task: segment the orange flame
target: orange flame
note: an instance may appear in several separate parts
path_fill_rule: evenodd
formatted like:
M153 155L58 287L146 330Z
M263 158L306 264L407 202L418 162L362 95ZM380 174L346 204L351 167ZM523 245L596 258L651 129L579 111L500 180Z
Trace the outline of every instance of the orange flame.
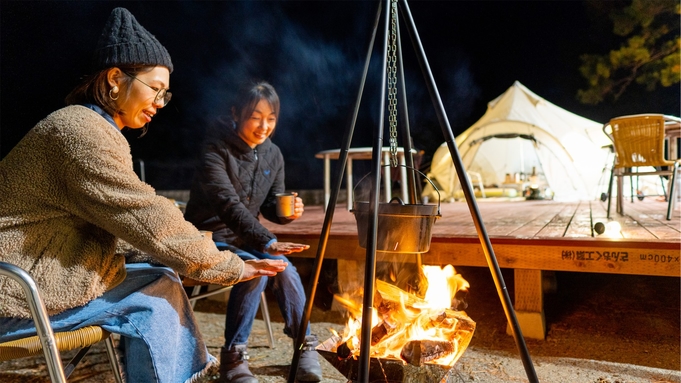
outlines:
M436 266L423 266L422 271L429 284L424 298L420 298L384 281L376 280L376 294L379 301L378 309L372 306L372 336L371 357L400 359L401 350L409 341L416 340L448 341L453 344L454 351L431 363L449 366L453 365L460 356L470 340L475 324L464 312L454 312L450 308L457 292L469 289L469 284L450 264L443 268ZM362 305L349 299L340 299L341 304L347 307L351 316L341 336L341 344L346 343L353 356L358 356L362 326L361 320ZM459 331L458 320L467 320L467 331ZM374 298L374 306L378 299Z

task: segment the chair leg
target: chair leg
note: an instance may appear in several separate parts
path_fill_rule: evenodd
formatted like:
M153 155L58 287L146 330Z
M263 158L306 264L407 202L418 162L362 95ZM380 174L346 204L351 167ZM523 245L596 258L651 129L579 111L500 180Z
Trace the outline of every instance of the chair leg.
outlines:
M607 218L610 218L611 200L613 187L614 171L615 173L614 164L612 170L611 168L611 172L608 189L607 211Z
M27 302L29 306L43 350L45 357L49 375L52 382L61 383L67 381L64 371L63 365L53 330L51 326L48 314L39 292L37 285L31 276L24 270L14 265L0 261L0 275L10 278L21 286L27 298Z
M199 294L201 290L202 285L195 285L192 289L191 297L193 297ZM196 300L191 300L190 303L192 310L195 308Z
M662 175L658 176L660 177L661 185L664 197L665 197L665 201L668 201L668 197L667 193L665 189L665 180L663 176ZM657 169L661 169L659 166Z
M67 379L68 379L71 374L75 369L75 368L89 351L91 347L92 346L87 346L82 348L78 351L78 352L69 362L69 363L64 366L64 374Z
M617 175L617 198L616 211L621 215L625 214L624 213L623 208L624 205L623 200L624 202L623 192L624 184L623 186L624 176L622 175Z
M116 383L123 383L119 365L112 339L112 335L109 335L105 340L106 351L109 361ZM92 346L87 346L80 349L76 355L64 367L64 376L68 379L78 365L90 350Z
M635 194L634 191L634 180L633 176L630 176L630 191L631 197L630 195L631 201L631 203L633 203ZM638 181L637 183L637 188L638 186ZM631 170L631 168L628 169Z
M105 341L106 349L109 361L116 383L124 383L121 374L121 372L114 346L113 341L112 335L109 335Z
M261 301L260 303L261 311L269 336L268 340L270 349L274 347L274 340L272 328L270 320L269 311L264 290L261 294Z
M271 325L270 317L265 293L264 290L261 294L260 303L261 312L269 335L268 339L269 347L272 348L274 347L274 340L273 331ZM224 286L220 288L210 291L204 293L200 293L202 285L195 285L189 298L193 310L195 304L198 299L202 299L225 291L231 289L231 286Z
M668 207L667 210L667 220L671 220L674 206L676 198L675 193L677 192L675 187L678 168L679 165L677 161L672 168L673 170L671 179L671 183L669 187Z

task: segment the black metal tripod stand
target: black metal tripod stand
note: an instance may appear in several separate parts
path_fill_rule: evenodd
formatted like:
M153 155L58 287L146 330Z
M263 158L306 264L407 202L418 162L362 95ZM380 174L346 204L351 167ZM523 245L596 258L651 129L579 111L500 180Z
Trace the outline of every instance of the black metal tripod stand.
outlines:
M382 150L386 93L386 73L388 57L389 30L391 25L397 29L397 56L399 72L398 87L400 98L399 107L406 164L413 169L403 69L399 24L396 11L391 6L399 5L401 12L406 19L406 23L417 58L434 106L442 132L446 141L492 276L502 305L522 360L529 382L539 382L535 371L497 261L479 211L471 183L466 175L454 136L436 86L408 5L406 0L385 0L385 31L381 88L380 117L372 148L372 188L369 201L371 214L369 221L367 238L360 357L358 381L363 383L368 382L369 372L371 329L371 315L373 306L376 259L376 246ZM335 209L362 96L384 1L380 0L351 122L343 138L339 159L339 163L333 183L332 192L326 211L315 261L314 274L308 286L306 305L299 330L288 378L288 383L294 383L302 347L310 316ZM416 201L415 184L413 172L408 172L408 188L411 203Z

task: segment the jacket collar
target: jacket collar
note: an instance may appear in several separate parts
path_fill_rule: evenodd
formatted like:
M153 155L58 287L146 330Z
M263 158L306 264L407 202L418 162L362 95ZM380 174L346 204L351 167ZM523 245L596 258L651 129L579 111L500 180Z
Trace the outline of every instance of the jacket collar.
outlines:
M110 115L100 107L98 105L87 103L84 104L81 105L85 107L86 107L98 113L114 127L117 132L121 133L121 131L120 130L113 119L111 115Z

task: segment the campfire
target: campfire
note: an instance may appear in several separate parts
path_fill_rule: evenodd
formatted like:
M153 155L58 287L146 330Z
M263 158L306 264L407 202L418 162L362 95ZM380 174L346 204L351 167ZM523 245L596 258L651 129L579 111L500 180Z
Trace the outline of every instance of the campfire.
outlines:
M423 266L421 275L426 282L420 284L425 294L420 291L408 292L393 284L377 279L372 312L371 335L371 365L377 364L384 381L402 381L394 372L390 373L390 367L394 368L399 365L397 375L404 376L405 368L423 370L433 369L446 372L453 366L463 353L470 342L475 329L475 322L459 309L466 308L464 298L470 284L449 265L443 268L436 266ZM354 300L341 298L340 302L347 308L350 317L342 335L332 330L333 336L321 344L319 349L325 357L350 379L353 368L353 362L360 355L360 341L362 326L362 306ZM441 377L436 378L439 382Z

